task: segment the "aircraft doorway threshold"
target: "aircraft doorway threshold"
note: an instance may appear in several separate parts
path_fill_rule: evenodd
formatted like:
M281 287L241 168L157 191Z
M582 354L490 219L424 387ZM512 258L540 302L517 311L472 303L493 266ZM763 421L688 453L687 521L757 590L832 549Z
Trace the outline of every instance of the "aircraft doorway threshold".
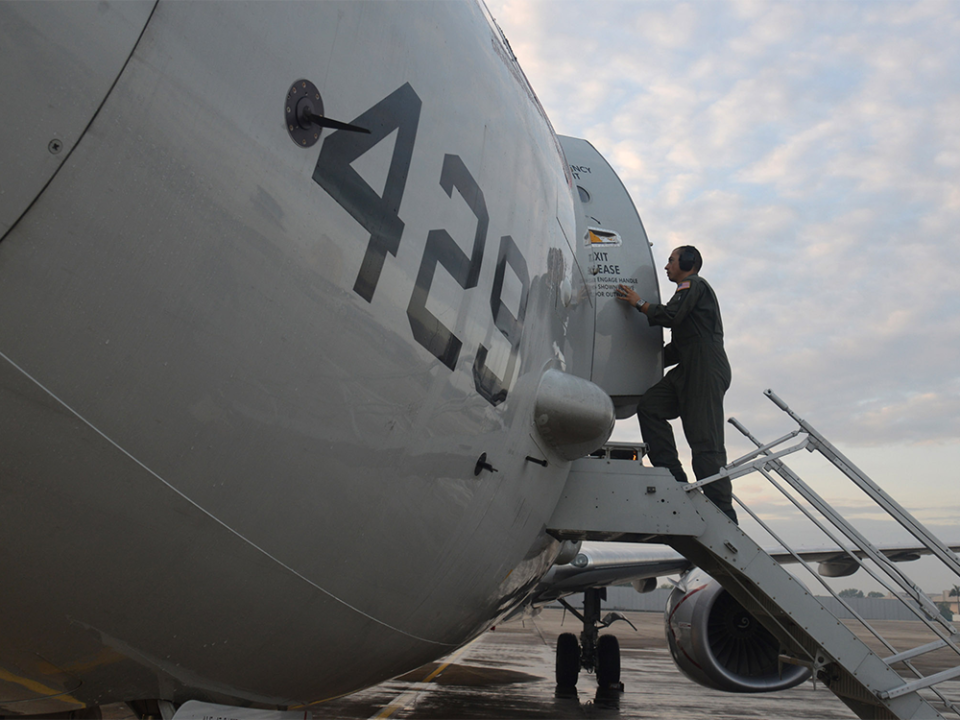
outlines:
M696 483L679 484L666 469L644 467L638 460L591 456L575 461L564 491L548 526L558 539L668 544L713 578L772 635L780 649L771 656L775 671L784 676L793 669L803 673L793 684L800 682L811 673L861 718L940 718L934 702L960 715L960 709L937 689L937 684L960 677L960 657L955 668L924 677L910 663L911 658L946 647L960 655L960 635L916 585L896 565L785 465L783 457L800 450L819 452L950 569L960 577L957 556L878 487L811 426L799 417L770 390L764 394L799 425L797 430L767 445L757 440L735 419L730 421L758 447L756 451L726 466L719 474ZM775 559L762 549L697 489L722 477L737 477L757 471L782 492L840 548L830 560L820 562L820 575L844 576L861 567L897 597L927 626L934 640L916 648L899 652L846 603L815 573L816 577L891 653L884 658L871 650ZM573 634L557 643L557 686L575 683L579 669L595 670L601 687L619 685L619 658L597 630L618 618L608 616L600 621L599 593L585 593L584 648L580 654ZM804 560L736 496L734 500L802 565ZM901 662L914 677L904 678L892 666ZM680 668L692 677L704 669ZM710 687L710 677L693 678ZM680 627L668 629L668 634L685 632ZM685 601L702 587L688 591Z

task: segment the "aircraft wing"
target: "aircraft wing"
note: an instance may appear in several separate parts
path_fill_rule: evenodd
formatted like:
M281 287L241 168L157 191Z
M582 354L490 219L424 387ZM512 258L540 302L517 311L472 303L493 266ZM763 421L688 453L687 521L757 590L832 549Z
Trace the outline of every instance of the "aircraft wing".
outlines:
M819 562L818 573L825 577L845 577L855 573L860 566L850 558L851 554L862 560L867 555L859 550L844 551L836 547L824 547L804 549L796 553L804 562ZM876 547L885 557L894 562L905 562L919 559L921 556L931 554L929 549L922 546L885 545ZM769 555L782 564L797 563L796 558L782 548L767 551ZM960 551L960 544L951 544L947 546L954 552Z
M532 599L532 604L536 606L592 588L643 582L664 576L684 573L694 567L692 563L670 547L663 545L585 541L575 559L567 565L554 565L542 579ZM851 560L847 553L835 546L797 550L796 554L805 562L819 562L818 572L825 577L844 577L853 574L859 566ZM878 547L879 551L894 562L910 561L931 553L926 547L892 545ZM782 547L766 549L769 555L782 564L797 563L796 558ZM960 551L960 544L949 546L952 551ZM852 551L859 558L865 557L861 551Z
M538 605L591 588L627 584L685 572L693 568L693 564L679 553L666 545L584 541L577 556L569 564L553 566L542 579L535 593L532 604Z
M635 543L595 542L585 541L581 547L578 555L567 565L554 565L541 580L534 595L533 605L538 605L594 587L604 587L642 581L685 572L693 568L693 564L674 549L665 545L639 545Z

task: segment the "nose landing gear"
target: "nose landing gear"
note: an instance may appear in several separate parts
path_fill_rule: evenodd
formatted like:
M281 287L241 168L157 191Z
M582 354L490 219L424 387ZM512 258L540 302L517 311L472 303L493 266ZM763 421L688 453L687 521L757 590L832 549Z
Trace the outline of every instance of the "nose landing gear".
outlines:
M606 588L590 588L584 594L584 607L582 615L564 599L560 599L560 603L582 622L583 626L579 641L573 633L563 633L558 638L556 656L556 677L558 690L568 690L576 687L580 669L596 673L598 686L602 689L623 690L623 685L620 681L620 657L619 642L615 635L599 635L599 629L607 627L618 620L624 620L636 630L635 626L619 613L612 612L601 618L601 603L606 597Z

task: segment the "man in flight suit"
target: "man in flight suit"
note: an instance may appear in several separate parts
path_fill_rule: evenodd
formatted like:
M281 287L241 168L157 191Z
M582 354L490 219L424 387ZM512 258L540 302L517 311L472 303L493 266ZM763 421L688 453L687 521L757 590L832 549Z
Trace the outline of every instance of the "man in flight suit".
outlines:
M620 284L617 298L634 306L645 315L651 325L671 328L672 340L664 349L664 366L677 365L641 397L637 411L643 439L649 447L648 456L654 466L668 468L679 482L688 481L679 460L674 434L668 420L680 417L686 438L691 449L693 470L698 481L715 474L727 463L724 441L723 397L731 382L731 370L724 350L722 322L717 298L709 283L697 275L703 263L699 252L694 246L682 246L672 251L665 269L669 280L677 284L676 292L666 305L647 303L632 289ZM732 504L732 482L725 478L703 486L704 494L736 523L738 518Z

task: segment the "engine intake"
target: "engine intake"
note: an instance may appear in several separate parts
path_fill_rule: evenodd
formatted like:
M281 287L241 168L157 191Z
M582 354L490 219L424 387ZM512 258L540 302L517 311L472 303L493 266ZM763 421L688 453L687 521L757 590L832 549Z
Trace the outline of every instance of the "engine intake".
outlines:
M713 579L702 574L680 583L668 599L665 618L667 638L673 658L681 671L698 684L721 691L747 693L770 692L791 688L805 681L810 676L810 670L802 666L779 663L780 642Z

